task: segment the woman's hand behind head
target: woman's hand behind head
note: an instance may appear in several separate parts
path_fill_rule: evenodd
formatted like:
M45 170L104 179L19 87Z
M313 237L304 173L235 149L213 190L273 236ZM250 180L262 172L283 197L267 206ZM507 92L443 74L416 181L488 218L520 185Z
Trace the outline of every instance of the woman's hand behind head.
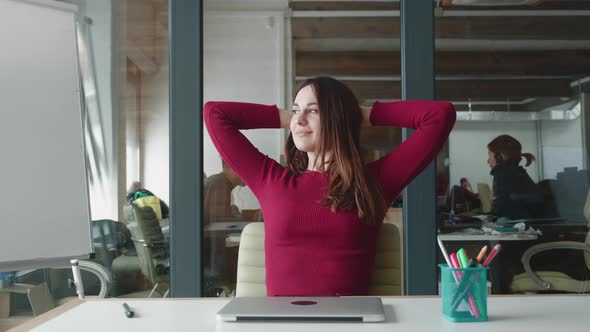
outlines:
M361 106L360 105L362 116L362 127L369 127L371 126L370 117L372 109L371 107Z

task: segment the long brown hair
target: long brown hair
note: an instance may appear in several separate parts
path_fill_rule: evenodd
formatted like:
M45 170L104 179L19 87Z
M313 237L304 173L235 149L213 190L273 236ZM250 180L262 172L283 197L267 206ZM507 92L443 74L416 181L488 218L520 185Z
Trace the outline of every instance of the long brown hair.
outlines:
M522 147L520 142L513 137L509 135L500 135L491 141L488 145L488 149L493 153L495 158L498 163L501 163L507 161L514 161L519 162L524 157L526 160L526 166L529 166L535 159L534 155L530 153L522 153Z
M317 155L315 162L319 164L319 169L329 173L330 181L325 194L320 203L325 206L330 206L332 211L341 210L349 211L357 209L360 218L364 223L371 224L381 223L386 214L386 204L378 189L374 179L368 174L360 153L360 134L362 119L362 113L357 99L351 90L345 85L339 81L329 77L318 77L306 80L297 87L297 92L308 85L312 87L318 101L320 121L320 131L319 141L315 151ZM291 132L287 141L285 151L287 165L293 173L300 174L306 171L308 164L308 154L296 148ZM325 164L327 151L332 154L326 170Z

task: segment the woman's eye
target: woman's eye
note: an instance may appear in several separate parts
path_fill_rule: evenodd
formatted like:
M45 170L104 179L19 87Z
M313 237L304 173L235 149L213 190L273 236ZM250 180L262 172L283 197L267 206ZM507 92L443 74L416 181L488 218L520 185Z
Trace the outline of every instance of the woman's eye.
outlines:
M309 112L312 113L316 113L319 111L316 109L309 109Z
M299 111L300 110L293 109L292 112L294 114L298 113Z

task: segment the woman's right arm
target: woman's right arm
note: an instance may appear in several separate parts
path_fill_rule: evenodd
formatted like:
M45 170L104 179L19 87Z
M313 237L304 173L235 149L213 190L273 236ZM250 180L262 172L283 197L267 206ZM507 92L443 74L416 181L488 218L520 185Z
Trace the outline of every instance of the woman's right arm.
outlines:
M260 152L240 131L244 129L279 128L287 118L286 111L281 111L274 105L268 105L234 102L207 102L204 107L203 112L204 121L212 141L222 158L255 193L258 186L271 172L282 168L276 161Z

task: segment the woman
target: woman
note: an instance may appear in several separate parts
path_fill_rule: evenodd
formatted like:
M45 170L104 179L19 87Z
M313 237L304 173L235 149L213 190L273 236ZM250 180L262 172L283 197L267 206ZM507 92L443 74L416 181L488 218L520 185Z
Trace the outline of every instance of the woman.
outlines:
M522 166L519 166L521 159L525 158L527 167L536 159L531 153L521 153L522 148L520 142L513 137L508 135L500 135L491 141L488 145L488 164L491 168L491 174L493 177L493 189L496 207L496 215L500 217L505 217L511 219L519 219L536 217L535 212L540 210L543 200L543 196L540 190L536 184L530 177Z
M272 106L231 102L208 102L204 108L204 120L212 140L222 157L250 187L260 202L265 222L265 255L267 296L311 296L366 295L368 292L378 232L388 206L402 189L433 160L450 133L456 116L453 106L447 102L418 101L375 103L372 108L361 108L351 90L339 81L325 76L304 81L298 88L291 112ZM390 154L365 166L361 160L359 138L362 124L417 128L416 132ZM239 129L280 128L291 129L286 146L286 168L260 152L240 133Z

